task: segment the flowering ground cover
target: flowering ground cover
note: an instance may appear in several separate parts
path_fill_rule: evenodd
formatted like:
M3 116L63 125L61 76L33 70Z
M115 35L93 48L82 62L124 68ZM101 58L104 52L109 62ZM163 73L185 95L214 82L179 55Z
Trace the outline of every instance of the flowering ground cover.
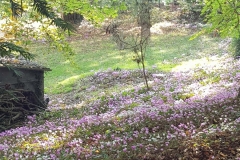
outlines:
M153 71L148 72L151 88L148 92L141 83L129 83L139 78L139 74L135 71L116 71L112 70L97 72L92 76L92 80L98 80L100 83L93 83L86 89L86 93L96 93L91 96L85 96L84 103L70 104L63 104L59 98L51 101L47 111L37 116L29 116L24 126L0 133L0 159L7 160L19 159L55 160L78 159L82 160L87 159L108 160L117 159L121 160L129 159L133 160L188 159L240 159L240 111L239 98L240 76L240 61L232 59L230 55L224 54L222 55L213 55L205 58L189 61L175 68L169 73ZM115 81L117 87L110 92L105 92L104 84L110 81ZM128 83L124 84L124 79L128 80Z

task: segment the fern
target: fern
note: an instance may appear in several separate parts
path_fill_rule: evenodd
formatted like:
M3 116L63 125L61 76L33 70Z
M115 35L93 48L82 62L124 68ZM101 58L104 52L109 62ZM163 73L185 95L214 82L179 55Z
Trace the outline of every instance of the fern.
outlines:
M48 18L52 20L52 24L53 24L60 28L64 30L73 31L75 30L73 26L69 23L63 20L56 15L52 10L52 9L48 4L46 0L33 0L33 7L39 14ZM21 47L9 42L0 42L0 57L8 56L12 55L13 52L17 53L22 56L26 59L28 60L33 59L33 55L26 51ZM22 16L23 11L24 12L22 4L22 0L19 3L13 0L9 0L11 12L12 13L12 17L17 18L21 16Z
M47 4L46 0L34 0L34 1L33 5L35 10L39 13L44 16L46 16L46 17L51 19L53 24L60 28L64 30L73 31L76 29L69 23L58 17L57 16L54 12L50 11L53 9Z
M18 54L28 60L33 59L34 59L34 56L30 53L24 50L25 49L21 47L9 42L0 42L0 57L11 56L13 52L18 53L20 53Z
M55 16L56 15L52 12L51 11L50 5L49 7L46 0L33 0L34 3L33 4L35 10L42 15L47 17L48 18L53 19Z
M64 30L65 32L65 30L72 31L76 30L71 24L65 21L60 18L54 18L52 21L52 23L55 23L53 24L60 28Z

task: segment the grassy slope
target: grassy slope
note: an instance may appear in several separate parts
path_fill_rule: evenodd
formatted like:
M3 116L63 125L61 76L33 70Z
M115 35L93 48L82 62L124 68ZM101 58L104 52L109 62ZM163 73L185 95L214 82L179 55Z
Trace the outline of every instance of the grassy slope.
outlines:
M109 68L114 69L118 68L125 69L134 69L138 68L137 64L132 61L132 53L127 50L121 51L117 50L115 45L110 38L106 37L105 38L80 40L71 43L75 50L76 54L73 58L76 65L72 65L63 55L63 54L56 51L48 49L47 46L37 44L31 48L31 52L36 53L37 57L37 60L45 66L50 68L53 70L45 75L45 92L51 94L62 93L71 91L74 83L78 80L88 75L91 75L95 72L101 70L105 70ZM169 71L181 61L193 58L197 58L209 53L212 49L217 47L217 43L220 39L210 39L206 37L201 37L191 41L189 41L190 35L182 35L171 34L167 35L153 36L149 47L147 53L146 63L148 68L150 68L154 65L160 70L165 71Z
M191 67L188 62L184 72L173 71L162 77L156 77L150 91L146 92L142 87L136 87L131 90L125 91L121 88L118 93L96 94L96 98L90 102L71 106L62 105L62 99L57 99L57 103L51 103L47 111L37 116L29 116L25 126L8 131L0 133L0 153L4 160L17 159L56 159L64 160L69 159L123 160L135 160L203 159L236 159L240 157L240 133L239 104L233 101L236 96L240 78L240 61L230 59L227 54L223 55L219 49L219 39L210 39L206 37L202 37L193 41L188 41L189 36L183 35L176 36L170 35L153 37L149 50L147 62L149 69L153 65L157 65L158 69L168 71L182 61L188 61L193 62ZM70 86L82 76L90 74L97 70L117 67L130 69L138 67L131 60L130 55L128 62L124 57L124 51L120 54L108 40L103 40L101 45L100 41L91 46L92 42L80 41L73 43L78 51L76 58L80 69L71 67L60 53L53 53L43 56L43 52L48 53L44 47L34 49L39 52L39 59L46 65L54 70L46 75L46 85L48 93L67 91L66 86ZM103 83L115 74L111 72L107 75L100 72L94 76ZM120 80L131 78L126 72L117 72L117 76ZM64 84L62 89L52 87L57 82ZM88 91L93 92L100 89L96 88ZM75 76L71 81L66 80Z

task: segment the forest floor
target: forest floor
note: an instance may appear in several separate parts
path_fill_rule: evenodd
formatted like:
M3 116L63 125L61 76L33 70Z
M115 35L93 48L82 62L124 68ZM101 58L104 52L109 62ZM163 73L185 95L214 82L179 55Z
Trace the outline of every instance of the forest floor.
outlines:
M39 115L28 116L24 126L9 130L0 133L0 159L7 160L17 159L56 160L74 159L105 160L182 160L186 159L201 160L233 160L240 159L240 109L239 105L240 69L240 61L233 58L229 48L230 39L220 39L214 40L207 38L200 38L192 42L186 41L191 36L181 37L183 35L173 36L164 36L165 40L160 50L153 47L160 44L157 38L151 45L153 55L148 62L148 74L150 89L146 90L142 75L137 66L128 68L122 67L126 61L111 68L105 63L106 67L99 70L89 71L90 75L83 78L75 77L71 74L79 71L68 69L63 62L57 67L64 67L71 71L59 72L54 72L46 77L55 77L64 79L60 81L61 87L68 83L66 76L77 79L71 85L71 90L62 90L61 94L52 94L49 88L55 85L56 81L48 84L48 92L46 96L51 97L47 110ZM176 64L167 70L162 70L163 65ZM163 59L159 59L159 53L167 50ZM103 60L101 52L96 58L96 61ZM59 65L47 57L48 61L52 65ZM178 51L171 48L174 44ZM108 49L114 47L109 44ZM58 77L61 72L63 77ZM172 38L181 42L173 41ZM161 63L155 63L161 60Z
M1 137L0 153L6 159L110 159L141 159L145 160L176 159L238 159L240 156L239 117L240 113L239 106L239 96L240 62L232 58L228 55L212 55L211 57L205 58L187 63L185 66L179 66L170 72L166 73L154 72L148 72L150 83L150 89L148 92L142 82L142 78L139 71L129 71L125 70L117 71L111 70L99 72L83 80L81 85L77 85L75 90L69 93L63 94L65 98L57 97L51 99L47 111L37 116L29 116L24 126L0 133ZM85 89L81 88L83 86L87 87ZM76 101L79 97L81 101Z

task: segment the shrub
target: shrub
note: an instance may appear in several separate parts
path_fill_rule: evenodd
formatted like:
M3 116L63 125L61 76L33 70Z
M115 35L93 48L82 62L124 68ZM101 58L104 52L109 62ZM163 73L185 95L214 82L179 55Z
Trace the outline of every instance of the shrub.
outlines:
M233 42L234 47L235 51L234 52L234 57L236 58L240 58L240 38L235 38Z

